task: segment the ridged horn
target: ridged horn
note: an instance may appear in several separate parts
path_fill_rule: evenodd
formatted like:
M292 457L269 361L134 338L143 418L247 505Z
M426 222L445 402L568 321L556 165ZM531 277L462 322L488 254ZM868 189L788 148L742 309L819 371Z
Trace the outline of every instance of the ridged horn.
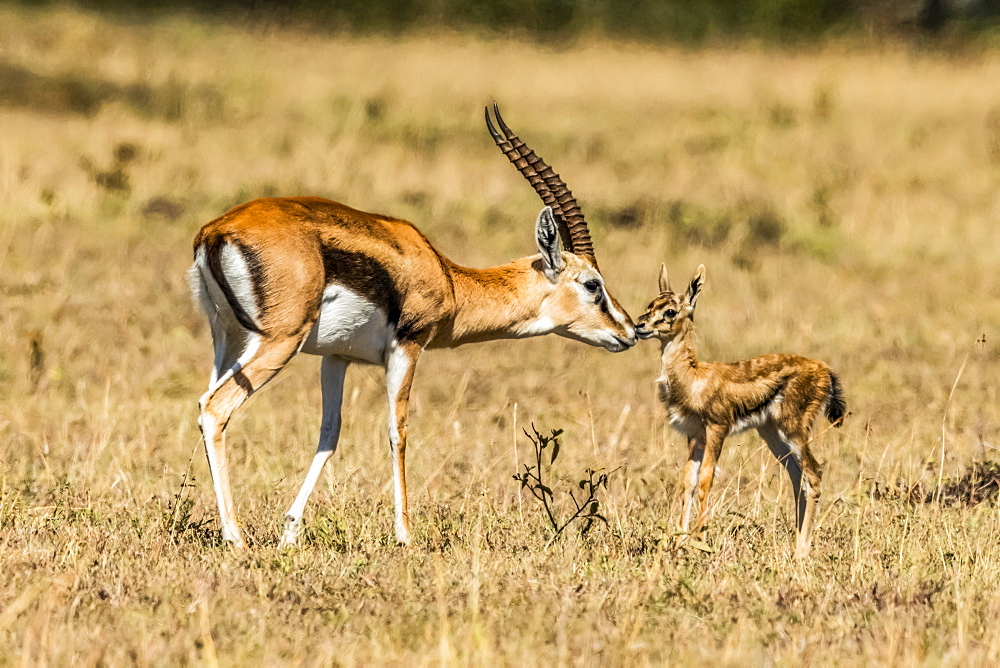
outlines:
M491 121L488 107L486 111L486 122L490 133L496 144L528 181L539 195L545 204L552 207L560 223L560 231L564 246L573 253L586 257L596 266L593 244L585 218L575 198L561 177L518 137L503 120L497 105L494 101L493 111L502 134L496 130Z

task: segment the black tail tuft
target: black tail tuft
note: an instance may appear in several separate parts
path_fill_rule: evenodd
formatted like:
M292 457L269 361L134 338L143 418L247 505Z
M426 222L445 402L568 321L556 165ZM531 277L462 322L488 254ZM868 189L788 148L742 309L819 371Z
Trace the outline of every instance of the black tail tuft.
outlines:
M844 399L841 385L837 376L831 372L829 377L831 382L826 412L828 419L836 428L842 425L846 412L846 404Z

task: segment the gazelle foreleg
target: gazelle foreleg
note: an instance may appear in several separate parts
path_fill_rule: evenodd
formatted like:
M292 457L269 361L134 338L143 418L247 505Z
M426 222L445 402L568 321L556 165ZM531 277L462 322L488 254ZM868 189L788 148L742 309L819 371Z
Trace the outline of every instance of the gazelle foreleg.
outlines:
M684 468L683 479L684 488L682 500L682 507L679 528L684 536L690 531L692 515L695 512L700 513L700 508L695 511L694 506L697 497L699 472L705 453L705 440L703 435L688 437L688 458Z
M339 357L323 356L321 368L322 400L322 420L318 448L305 479L296 498L286 515L284 530L279 547L287 547L295 544L301 526L304 509L325 464L337 449L342 421L341 414L344 381L348 362Z
M699 471L697 492L699 512L696 530L701 531L707 523L709 516L708 496L714 481L717 465L728 430L728 428L718 425L708 425L706 429L705 444L705 454Z
M385 360L388 407L388 425L390 448L392 455L395 516L395 531L398 542L409 544L411 538L405 475L405 455L407 435L408 401L416 363L421 349L420 344L413 342L393 342L387 350Z

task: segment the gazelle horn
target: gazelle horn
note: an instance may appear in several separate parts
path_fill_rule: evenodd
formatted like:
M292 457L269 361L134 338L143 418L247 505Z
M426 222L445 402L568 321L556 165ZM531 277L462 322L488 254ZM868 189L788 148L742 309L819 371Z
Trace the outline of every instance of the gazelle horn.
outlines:
M486 122L490 133L496 144L533 187L545 204L552 207L561 223L560 230L564 245L573 253L588 258L596 266L593 244L585 218L575 198L561 177L529 148L506 124L500 114L497 104L493 103L494 114L503 134L497 131L491 121L488 107L486 111Z

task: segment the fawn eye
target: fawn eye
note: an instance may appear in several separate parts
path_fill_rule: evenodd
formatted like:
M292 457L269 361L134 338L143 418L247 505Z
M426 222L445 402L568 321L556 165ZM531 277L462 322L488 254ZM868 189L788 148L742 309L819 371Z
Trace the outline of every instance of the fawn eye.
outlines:
M584 284L585 289L593 293L597 292L600 287L600 282L595 279L589 279Z
M665 312L665 316L669 318L673 318L677 315L677 311L673 309L667 309Z

